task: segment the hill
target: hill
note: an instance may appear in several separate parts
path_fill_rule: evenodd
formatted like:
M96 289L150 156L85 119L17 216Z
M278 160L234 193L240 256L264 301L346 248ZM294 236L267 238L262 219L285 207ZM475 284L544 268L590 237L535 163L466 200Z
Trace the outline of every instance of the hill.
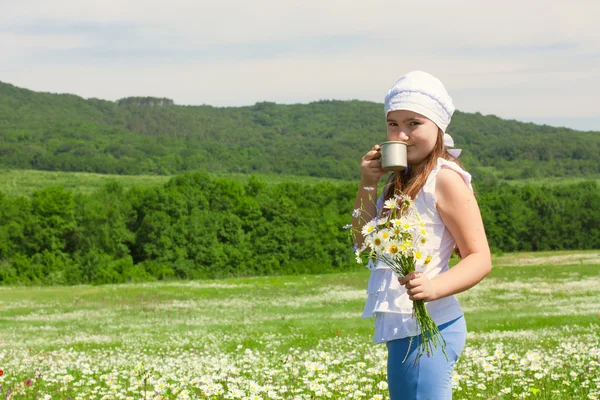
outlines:
M373 144L385 140L385 124L381 104L363 101L320 101L307 104L283 105L267 102L258 103L250 107L220 108L209 106L177 106L170 99L131 97L114 102L96 99L84 99L74 95L38 93L0 82L0 167L6 168L90 172L109 174L146 174L167 175L192 170L216 173L259 173L351 179L358 177L358 160ZM459 147L463 148L462 160L477 178L510 179L526 179L548 177L594 177L600 174L600 135L596 132L581 132L568 129L504 120L492 115L472 114L457 111L449 128Z

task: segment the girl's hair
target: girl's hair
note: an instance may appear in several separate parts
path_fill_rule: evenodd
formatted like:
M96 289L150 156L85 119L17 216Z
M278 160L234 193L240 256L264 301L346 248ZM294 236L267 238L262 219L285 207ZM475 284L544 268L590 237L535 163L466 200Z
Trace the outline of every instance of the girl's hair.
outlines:
M427 178L432 170L437 164L438 157L454 162L463 167L462 163L448 152L443 142L444 133L438 128L438 135L436 143L433 150L425 160L420 164L418 168L413 168L409 167L407 170L393 173L388 180L384 189L384 200L388 199L401 192L409 196L413 201L426 182ZM459 249L455 246L454 251L459 258L462 258Z

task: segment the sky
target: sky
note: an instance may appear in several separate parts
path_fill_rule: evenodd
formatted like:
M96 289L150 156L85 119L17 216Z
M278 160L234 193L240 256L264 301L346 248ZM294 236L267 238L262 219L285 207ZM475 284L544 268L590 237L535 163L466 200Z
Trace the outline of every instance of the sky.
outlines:
M264 101L289 104L331 99L343 100L358 99L382 103L385 94L398 77L412 70L428 71L443 81L458 110L583 130L600 131L600 11L599 0L517 0L492 1L432 0L409 1L267 0L171 1L145 0L0 0L0 81L36 91L74 94L87 98L114 100L130 96L167 97L182 105L245 106Z

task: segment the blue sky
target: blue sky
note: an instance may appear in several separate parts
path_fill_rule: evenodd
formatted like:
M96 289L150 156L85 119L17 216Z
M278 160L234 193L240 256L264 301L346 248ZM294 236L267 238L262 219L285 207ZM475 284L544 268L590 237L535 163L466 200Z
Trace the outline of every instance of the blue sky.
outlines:
M381 102L387 90L400 75L417 68L438 76L445 84L459 111L492 114L505 118L600 131L600 30L595 19L600 13L600 2L596 0L537 0L504 2L447 0L410 2L374 0L355 4L336 0L306 0L299 2L264 0L247 1L233 0L208 1L109 0L99 1L71 0L0 0L0 80L36 91L67 93L112 100L128 96L156 96L172 98L177 104L228 106L250 105L260 101L303 103L324 99L357 99Z

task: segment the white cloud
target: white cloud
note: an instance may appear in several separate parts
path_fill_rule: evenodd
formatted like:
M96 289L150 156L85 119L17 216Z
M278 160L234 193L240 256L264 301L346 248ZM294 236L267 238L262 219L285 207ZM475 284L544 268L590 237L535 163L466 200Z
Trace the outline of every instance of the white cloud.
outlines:
M115 99L131 95L153 95L170 97L180 104L247 105L258 101L305 102L326 98L381 101L386 90L400 74L412 69L425 69L444 80L459 110L510 116L594 117L599 115L595 103L600 87L600 45L595 17L600 14L600 1L522 1L510 0L500 3L465 1L443 1L403 2L378 0L353 4L346 1L307 0L297 4L271 0L205 2L176 0L168 3L156 0L104 1L41 1L23 0L2 8L0 35L0 80L36 90L77 93L85 97Z
M86 41L84 37L73 35L57 35L52 37L48 37L43 35L25 34L19 34L0 32L0 57L7 58L8 60L12 57L28 54L40 50L63 50L81 48L85 47Z

